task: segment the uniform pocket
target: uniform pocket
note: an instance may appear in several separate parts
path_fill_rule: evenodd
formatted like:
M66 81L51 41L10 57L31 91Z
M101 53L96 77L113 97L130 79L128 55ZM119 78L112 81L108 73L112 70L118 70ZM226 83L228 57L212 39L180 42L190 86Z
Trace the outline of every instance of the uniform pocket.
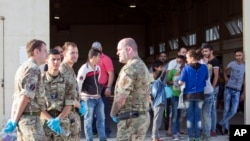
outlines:
M36 124L37 120L35 116L25 116L27 117L23 117L19 120L18 125L18 126L20 130L24 135L27 134L27 135L31 133L31 132L36 130Z
M22 116L19 121L18 124L18 130L20 134L24 137L27 137L34 138L34 140L44 140L42 139L46 137L45 136L43 128L39 117L37 116Z
M81 130L81 126L80 115L79 117L78 113L74 112L71 111L69 115L70 125L70 131L73 136L78 135Z

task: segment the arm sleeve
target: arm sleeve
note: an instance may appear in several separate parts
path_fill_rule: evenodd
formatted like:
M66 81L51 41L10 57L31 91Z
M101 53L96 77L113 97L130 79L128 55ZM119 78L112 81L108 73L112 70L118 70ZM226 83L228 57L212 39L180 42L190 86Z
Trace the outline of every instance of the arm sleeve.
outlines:
M36 94L37 88L38 90L40 83L39 85L40 81L39 83L40 77L40 73L41 75L39 68L37 67L38 68L34 68L26 69L28 70L24 72L22 81L21 82L21 92L19 93L23 94L32 99L34 99L34 98Z
M65 105L74 105L74 101L75 97L77 94L76 87L74 81L71 81L75 79L68 79L66 84L67 84L66 86L67 90L66 88L65 99Z
M40 78L39 82L38 86L39 84L38 89L38 94L39 92L37 99L37 103L40 107L41 111L45 111L47 109L45 95L45 88L42 77L41 75Z
M114 69L112 61L108 56L107 58L103 60L104 67L106 68L107 72L112 71L114 71Z
M232 62L230 62L227 66L227 68L230 68L231 70Z
M167 81L172 81L173 75L173 70L170 70L167 76Z
M169 62L167 70L169 71L170 70L174 69L176 67L177 63L176 64L176 59L174 59Z
M189 66L185 65L182 71L181 70L180 81L181 81L186 83L187 81L188 74L187 71L187 67Z
M215 68L219 68L220 67L220 63L219 60L214 60L212 64L212 67Z
M120 79L118 80L116 88L115 95L110 115L112 116L117 115L120 110L124 105L126 102L127 98L133 89L134 87L135 80L133 72L129 70L125 70L119 74Z
M84 75L84 66L82 66L79 70L77 75L77 79L78 87L79 92L81 92L82 88L82 85L85 79L86 75L85 73Z

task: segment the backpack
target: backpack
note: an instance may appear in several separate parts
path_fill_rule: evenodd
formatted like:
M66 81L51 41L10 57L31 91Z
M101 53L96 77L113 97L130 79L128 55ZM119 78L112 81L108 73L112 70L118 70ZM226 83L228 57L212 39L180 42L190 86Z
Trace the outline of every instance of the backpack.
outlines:
M165 86L163 82L162 82L160 78L157 79L151 83L150 90L151 100L152 98L153 104L154 106L158 106L160 104L164 104L165 106L166 102L166 99Z

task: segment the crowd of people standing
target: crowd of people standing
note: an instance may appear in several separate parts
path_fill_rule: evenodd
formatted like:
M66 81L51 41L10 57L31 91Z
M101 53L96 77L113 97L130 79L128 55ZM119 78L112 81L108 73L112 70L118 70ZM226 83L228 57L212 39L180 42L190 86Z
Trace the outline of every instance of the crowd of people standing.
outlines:
M116 139L119 141L143 141L150 125L150 118L149 109L151 108L153 112L152 121L152 141L162 141L159 132L163 119L167 135L173 137L173 140L180 140L183 134L187 134L189 141L211 140L210 136L215 136L218 134L229 134L229 121L236 114L240 99L244 96L246 90L242 87L244 80L245 68L243 51L238 49L234 52L236 60L231 62L223 69L220 61L215 57L212 46L206 43L201 45L200 50L189 49L182 47L179 49L176 57L168 63L168 54L165 52L161 52L156 60L155 59L149 69L139 56L137 42L132 38L123 38L118 42L117 49L117 53L120 63L124 64L119 73L113 89L114 77L114 67L111 58L104 53L101 43L97 41L93 42L88 52L88 59L80 68L76 74L72 66L77 62L79 54L77 44L73 42L65 42L62 47L58 46L47 51L45 42L40 40L34 39L28 42L26 48L27 54L29 58L18 68L15 78L15 89L12 107L11 117L4 126L3 132L10 133L17 129L17 140L54 141L79 141L83 131L87 141L93 141L94 134L98 134L100 141L106 141L110 136L111 131L110 124L110 119L117 124L117 130ZM220 76L224 78L225 82L223 118L218 122L216 108L219 89L219 82ZM46 64L44 72L40 70L39 65ZM113 104L109 101L113 90L114 95ZM183 100L184 108L178 108L179 102ZM166 87L170 87L171 93L170 98ZM230 77L226 74L230 70ZM182 129L184 124L186 124L186 128ZM243 90L243 96L240 95ZM83 122L83 128L80 127Z

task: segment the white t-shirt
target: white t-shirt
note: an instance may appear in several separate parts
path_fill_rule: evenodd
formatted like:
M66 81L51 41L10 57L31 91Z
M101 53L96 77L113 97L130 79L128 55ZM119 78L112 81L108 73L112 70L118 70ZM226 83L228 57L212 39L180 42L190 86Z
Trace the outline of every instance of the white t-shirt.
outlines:
M168 68L167 69L168 71L176 68L177 70L178 66L177 61L178 60L175 59L171 60L168 64Z

